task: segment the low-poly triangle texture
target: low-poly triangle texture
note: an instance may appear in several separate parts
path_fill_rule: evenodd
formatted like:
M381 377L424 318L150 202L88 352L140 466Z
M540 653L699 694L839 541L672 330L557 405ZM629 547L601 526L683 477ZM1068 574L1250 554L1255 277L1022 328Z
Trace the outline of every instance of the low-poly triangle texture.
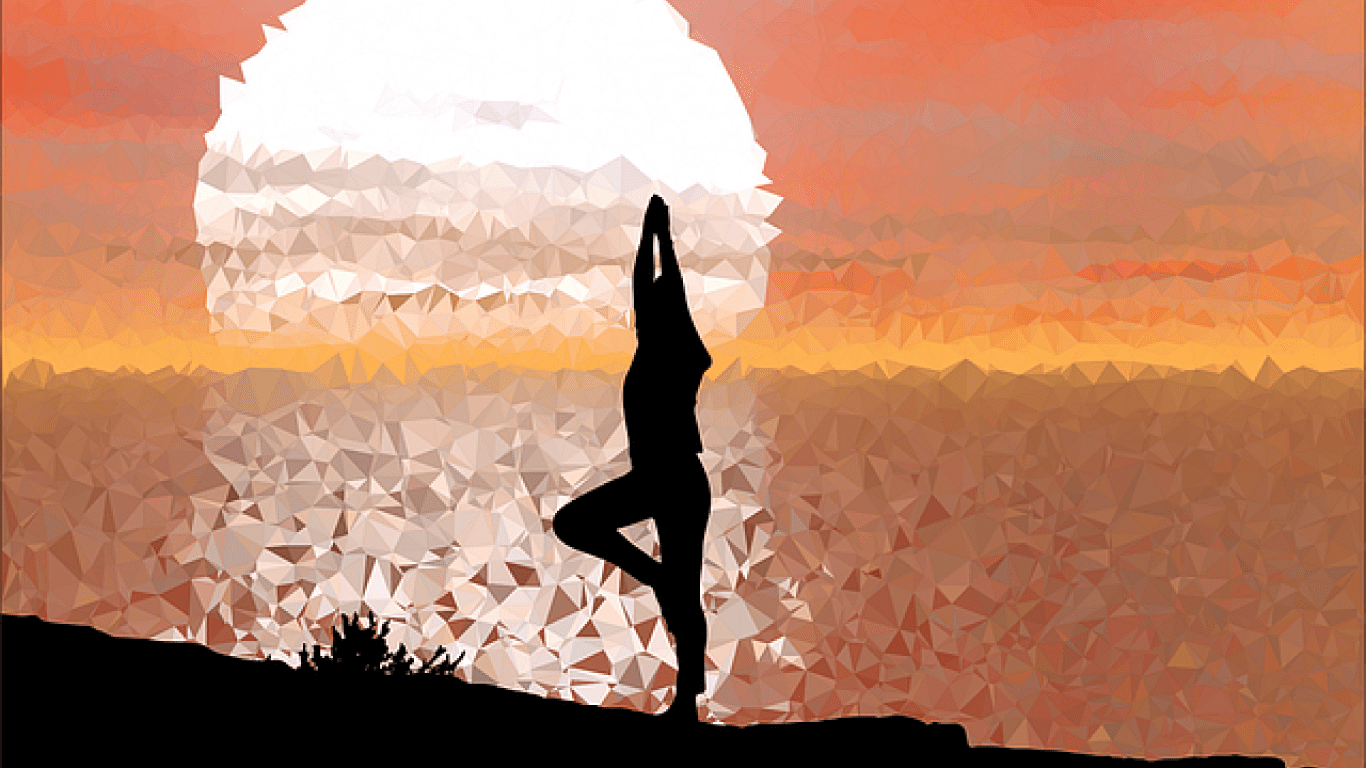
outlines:
M1151 758L1220 753L1275 754L1294 767L1363 765L1363 6L1351 0L1087 2L650 1L721 58L767 158L764 190L671 189L622 157L590 170L380 157L344 148L210 146L226 78L249 90L241 64L287 31L294 0L115 4L101 0L6 0L3 6L3 609L135 636L202 643L227 654L291 659L351 611L373 609L415 653L466 652L460 677L589 703L659 711L672 697L674 654L654 596L605 564L562 545L549 529L557 509L629 467L620 409L621 372L632 348L627 272L648 195L668 197L694 312L718 362L699 392L698 413L714 500L700 591L710 627L704 717L733 724L893 713L964 724L972 742ZM517 94L445 103L482 130L532 131L557 119ZM656 546L651 524L626 531L647 551Z

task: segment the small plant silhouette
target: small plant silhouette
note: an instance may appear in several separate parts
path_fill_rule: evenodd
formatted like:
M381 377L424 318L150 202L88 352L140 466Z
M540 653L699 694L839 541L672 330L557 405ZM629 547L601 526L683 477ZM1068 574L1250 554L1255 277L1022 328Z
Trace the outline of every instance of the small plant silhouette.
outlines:
M402 643L395 652L389 649L386 639L390 630L388 619L378 624L372 612L368 612L368 622L363 621L357 612L349 617L343 614L341 631L334 627L331 631L333 640L330 655L325 655L320 645L314 645L310 656L306 643L300 652L301 663L299 669L306 672L346 675L379 674L402 676L423 674L453 676L465 653L454 660L444 657L447 649L440 647L432 657L416 666L419 659L411 655Z

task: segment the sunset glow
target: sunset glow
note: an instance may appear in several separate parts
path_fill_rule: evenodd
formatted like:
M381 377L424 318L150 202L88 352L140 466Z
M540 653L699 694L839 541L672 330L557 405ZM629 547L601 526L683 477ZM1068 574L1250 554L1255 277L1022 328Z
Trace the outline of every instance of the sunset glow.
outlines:
M630 266L650 194L667 200L691 313L714 361L696 401L712 503L700 589L709 624L704 717L727 725L892 714L963 725L972 743L1152 759L1207 754L1277 755L1292 767L1361 768L1363 760L1363 424L1363 8L1360 0L1070 0L446 2L6 0L3 7L3 610L243 656L288 658L350 611L374 610L410 648L466 653L461 678L585 704L659 712L673 691L675 660L655 594L555 538L550 521L568 502L629 470L620 381L633 354ZM643 523L623 531L650 552L655 528Z
M721 89L681 99L679 89L653 107L606 96L642 90L645 80L602 82L598 109L573 72L625 73L605 52L556 80L535 56L485 79L452 61L450 77L415 68L411 94L388 93L417 113L383 119L459 122L449 150L409 149L494 162L595 164L621 151L676 190L695 180L730 187L758 178L757 157L781 200L764 314L722 355L745 364L843 368L877 363L947 365L963 359L1012 371L1097 360L1253 367L1270 357L1282 368L1354 368L1362 355L1361 56L1355 25L1325 22L1361 14L1354 4L1299 3L1278 14L1229 5L1149 4L1141 17L1111 13L1104 4L1049 7L905 4L892 11L837 2L761 19L762 3L739 15L680 2L686 24L662 4L638 6L621 21L642 20L608 36L627 59L643 44L668 72L664 50L678 50L714 76L703 46L646 43L690 24L693 36L720 51L761 144L717 144L715 130L744 135L743 118ZM169 20L110 37L74 17L59 27L66 40L101 39L102 45L159 46L170 56L190 45L223 51L200 79L171 75L151 58L102 58L95 79L58 80L54 67L7 47L5 106L7 215L5 371L35 357L63 370L118 367L235 370L260 364L311 370L318 356L302 352L292 360L211 334L193 259L182 258L195 238L185 195L206 128L210 143L244 119L252 72L286 104L289 85L263 73L308 53L284 41L244 64L249 83L226 86L222 120L213 93L219 72L237 78L238 61L266 42L253 24L190 40ZM468 353L482 359L504 353L549 370L628 354L627 343L578 344L571 336L481 353L479 337L451 338L438 356L374 337L350 348L399 375ZM486 15L471 16L450 41L461 55L506 50L520 33L540 57L579 28L527 10L534 23L522 34ZM46 11L14 2L11 26L56 35ZM402 150L371 127L334 127L377 151ZM523 112L517 131L474 114L501 106ZM673 110L704 117L710 132L683 128ZM135 195L142 207L100 202L99 194ZM119 141L95 166L87 147ZM325 80L297 86L321 99L329 90ZM670 160L647 146L653 135L670 148ZM279 142L299 127L279 115ZM608 124L622 125L622 143L610 146ZM298 152L330 141L315 130ZM439 136L410 126L392 136Z

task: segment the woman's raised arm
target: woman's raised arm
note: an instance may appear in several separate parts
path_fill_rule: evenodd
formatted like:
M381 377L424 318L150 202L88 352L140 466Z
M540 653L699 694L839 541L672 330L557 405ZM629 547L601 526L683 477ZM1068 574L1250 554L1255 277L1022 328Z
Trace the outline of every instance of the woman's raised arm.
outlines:
M653 196L652 201L659 200L659 221L656 227L656 234L659 240L660 258L660 278L682 280L680 268L675 253L671 236L671 225L668 208L658 196Z
M636 326L638 330L641 316L650 304L655 270L653 247L654 233L649 209L647 209L634 265L632 284L633 300Z

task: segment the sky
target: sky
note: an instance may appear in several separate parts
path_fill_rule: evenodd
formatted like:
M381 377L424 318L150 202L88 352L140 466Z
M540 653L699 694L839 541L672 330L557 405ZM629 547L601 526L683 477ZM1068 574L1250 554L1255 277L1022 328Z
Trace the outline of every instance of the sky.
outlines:
M107 24L98 4L7 3L5 60L5 368L39 357L59 368L312 366L343 351L365 368L422 369L459 360L508 361L507 354L473 336L419 353L397 341L276 353L216 337L193 207L200 163L210 142L259 102L310 118L256 125L299 152L325 142L420 156L459 153L474 162L589 165L620 152L661 184L699 181L733 189L758 183L782 202L766 221L781 232L766 247L762 308L720 356L760 367L949 366L961 360L1018 371L1088 360L1256 369L1267 359L1324 370L1358 367L1361 356L1362 45L1359 3L1317 1L1297 3L904 3L704 4L631 3L620 35L539 12L516 13L518 26L472 15L452 33L460 57L505 63L498 77L459 77L418 63L439 47L432 23L379 54L374 21L342 13L320 21L286 4L135 6ZM517 359L537 367L595 367L629 353L628 342L566 338ZM332 101L337 93L364 93L396 115L353 114ZM621 99L657 79L706 87L671 89L656 102ZM686 104L694 123L672 121L665 137L637 127ZM297 85L253 74L275 67L307 69ZM376 72L408 84L384 93ZM338 66L309 70L296 57ZM620 63L643 55L648 67ZM549 75L552 57L565 78Z
M244 82L222 81L223 114L206 138L195 202L211 326L218 344L287 349L354 347L385 358L463 338L506 355L530 352L557 357L571 342L607 352L629 346L630 269L646 201L656 192L673 202L674 235L686 250L687 284L696 321L709 342L724 343L761 308L766 292L764 243L777 233L763 221L778 201L762 191L764 158L738 94L715 51L687 37L687 24L664 2L462 4L413 2L384 5L328 1L299 7L281 18L287 32L271 31L263 51L243 64Z
M862 3L829 1L783 8L760 2L734 18L703 3L677 2L697 38L717 48L731 71L770 158L766 170L784 203L772 220L784 233L775 243L767 310L773 335L827 348L862 338L929 357L993 359L1008 368L1057 362L1079 354L1093 359L1167 361L1185 367L1279 355L1283 364L1359 366L1361 309L1361 24L1361 7L1348 3Z
M155 635L169 627L223 650L247 642L270 605L301 613L340 594L299 574L325 567L350 586L403 581L375 558L421 562L459 537L458 562L411 594L445 632L495 636L500 593L522 628L559 636L569 665L636 664L635 625L597 612L591 643L572 636L602 563L551 558L545 520L563 500L624 468L616 378L632 350L623 277L648 193L670 199L695 312L715 335L713 376L698 401L716 497L713 597L730 593L713 630L733 672L718 699L817 718L903 701L924 719L968 718L984 741L1160 755L1265 748L1317 765L1359 762L1362 281L1362 4L1346 1L706 2L635 2L610 30L578 2L573 18L495 3L446 18L317 13L293 0L141 2L7 0L3 5L3 337L7 610L11 605ZM578 596L527 622L527 568L549 564L545 594L564 584ZM516 676L530 640L507 655L472 654L491 679ZM761 614L801 593L787 625ZM217 142L246 132L266 142L264 152ZM566 667L552 658L534 672L558 681ZM165 374L204 367L223 376Z
M281 18L289 32L270 30L264 50L243 64L246 83L224 82L223 114L206 139L211 144L243 138L248 156L256 143L302 152L338 146L427 163L457 158L479 165L498 162L524 167L562 166L587 172L624 156L650 177L681 191L694 184L730 192L763 184L763 152L754 141L747 113L715 51L686 37L686 23L665 3L620 1L574 5L552 2L408 2L380 5L349 0L303 4Z

